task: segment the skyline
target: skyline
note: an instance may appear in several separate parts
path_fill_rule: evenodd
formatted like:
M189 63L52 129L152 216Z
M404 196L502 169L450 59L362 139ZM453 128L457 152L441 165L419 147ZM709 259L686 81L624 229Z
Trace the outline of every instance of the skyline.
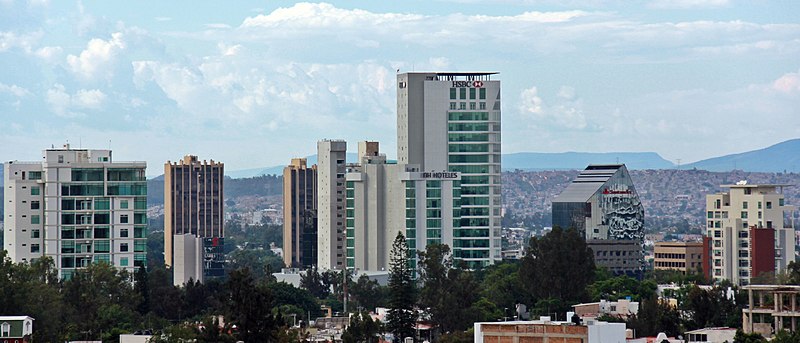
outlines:
M672 161L693 162L704 158L759 149L800 135L800 21L790 13L800 13L800 5L792 2L750 4L721 0L641 1L632 4L614 1L575 2L562 5L548 1L414 1L401 3L343 2L330 3L238 2L221 9L211 5L181 2L133 7L91 0L76 3L0 0L0 61L9 68L0 71L0 159L39 161L41 150L69 142L75 147L113 150L120 160L146 160L152 171L187 154L225 162L231 171L288 164L291 157L314 155L318 139L343 138L352 144L365 140L378 140L391 159L396 157L395 71L498 71L503 85L503 152L626 151L653 151Z

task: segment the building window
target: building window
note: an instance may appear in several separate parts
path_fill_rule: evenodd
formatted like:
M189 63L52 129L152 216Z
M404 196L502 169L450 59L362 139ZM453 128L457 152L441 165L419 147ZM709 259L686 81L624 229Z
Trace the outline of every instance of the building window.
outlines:
M127 224L129 221L129 216L127 215L120 215L120 223L125 224Z
M129 232L127 228L122 228L124 229L120 229L120 237L123 238L127 238L129 236Z
M31 238L40 238L40 230L38 229L32 229L31 232Z
M749 188L745 188L744 190L744 194L746 195L750 195L751 193L751 189Z
M30 209L34 210L36 209L40 209L40 202L38 201L31 201L30 205Z
M742 205L742 209L748 209L748 203L747 201L743 201Z
M474 88L470 88L469 91L469 98L472 99L476 99L476 89Z
M479 91L479 98L482 99L486 99L486 89L484 88L480 88Z
M767 201L766 204L766 209L772 209L772 203L771 201Z
M450 102L450 110L456 110L457 108L456 102Z
M120 252L128 252L129 250L129 248L128 243L120 243Z
M31 193L29 194L34 195L40 195L40 187L36 186L34 186L30 188Z
M474 102L470 102L469 105L469 109L471 110L475 110L476 108L476 103Z
M784 206L785 203L783 198L779 199L779 206Z
M121 200L120 203L120 208L123 209L127 209L129 208L129 204L128 200Z
M460 95L459 99L465 99L467 98L466 93L466 88L460 88Z
M456 88L450 88L450 99L456 99Z
M459 105L459 110L466 110L466 102L460 102Z
M760 201L756 204L758 204L758 209L762 209L762 202Z
M5 322L0 325L0 336L5 337L9 337L11 328L10 324L6 322Z
M31 224L40 224L40 215L31 215Z
M742 211L741 214L741 218L743 219L747 219L748 217L748 212L744 211Z
M30 252L33 253L39 253L40 251L40 244L31 244L30 248Z
M481 110L485 110L486 108L486 103L484 102L480 102L479 105L479 109Z
M128 257L124 257L120 258L120 266L125 267L127 267L129 263L129 261Z

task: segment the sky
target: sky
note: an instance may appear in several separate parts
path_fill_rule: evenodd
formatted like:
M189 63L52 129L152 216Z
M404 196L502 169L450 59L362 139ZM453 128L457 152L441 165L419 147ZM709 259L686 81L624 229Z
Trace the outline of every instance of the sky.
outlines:
M720 155L751 150L800 137L800 1L674 0L613 1L488 0L292 2L286 1L96 1L0 0L0 160L39 160L43 149L70 143L73 147L113 149L115 160L148 161L148 175L160 175L164 162L189 154L224 162L228 171L287 164L292 157L316 154L316 141L327 138L346 139L354 151L358 140L377 140L390 158L396 157L396 71L496 71L502 83L502 152L609 152L652 151L671 161L686 163Z

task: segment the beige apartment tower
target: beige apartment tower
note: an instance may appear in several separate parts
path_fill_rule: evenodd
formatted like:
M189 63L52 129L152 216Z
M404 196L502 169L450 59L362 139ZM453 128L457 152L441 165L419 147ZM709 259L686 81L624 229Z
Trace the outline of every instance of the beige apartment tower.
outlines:
M711 241L711 262L712 278L717 281L726 279L738 285L750 284L751 279L766 273L775 273L786 269L789 262L795 260L795 233L791 225L785 225L784 216L787 211L794 211L794 207L785 204L783 190L788 185L770 184L756 185L741 181L733 185L722 185L728 192L707 195L707 235Z
M165 261L166 266L174 266L175 259L186 260L186 256L175 256L175 251L188 252L198 251L190 247L182 247L176 250L174 237L178 235L191 235L203 239L203 256L192 256L191 258L203 264L205 276L223 276L221 257L224 233L224 193L223 189L224 171L224 163L198 160L197 156L187 155L179 162L168 162L164 165ZM175 285L182 284L189 279L175 273Z
M317 165L307 166L306 158L295 158L291 160L291 164L283 169L283 203L284 217L283 244L284 264L289 267L297 267L308 268L317 264Z
M318 252L317 267L323 270L343 268L344 262L344 214L346 159L347 142L340 140L322 140L317 143L318 154L317 173L317 192L318 220L317 248Z

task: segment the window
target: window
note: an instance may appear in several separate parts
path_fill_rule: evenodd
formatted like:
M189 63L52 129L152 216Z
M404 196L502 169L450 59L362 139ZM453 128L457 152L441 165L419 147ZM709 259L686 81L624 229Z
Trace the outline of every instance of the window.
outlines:
M470 88L469 91L469 99L476 99L476 89L474 88Z
M128 252L129 250L129 248L128 243L120 243L120 252Z
M34 210L36 209L40 209L40 202L38 201L31 201L30 205L30 209Z
M785 202L783 198L779 199L779 206L784 206Z
M756 204L758 204L758 209L762 209L762 202L760 201Z
M485 110L486 108L486 103L484 102L480 102L479 105L479 109L481 110Z
M30 171L29 174L29 180L41 180L42 176L42 172L40 171Z
M747 219L748 217L748 212L744 211L742 211L741 214L741 218L743 219Z
M0 336L5 337L9 337L10 335L11 327L9 323L5 322L0 325Z
M36 186L32 186L30 190L32 192L29 194L34 195L40 195L40 187Z
M31 224L40 224L40 215L31 215Z
M30 252L33 253L39 253L40 251L40 244L31 244L30 248Z
M127 215L120 215L120 223L121 223L125 224L129 222L129 216Z
M748 203L747 201L743 201L742 206L743 209L748 209Z
M765 207L766 205L766 209L772 209L772 202L768 201L767 200Z
M456 99L456 88L450 88L450 99Z
M457 107L456 102L450 102L450 110L456 110Z
M129 264L129 259L127 257L124 257L120 258L120 266L125 267L127 267Z
M484 88L480 88L479 91L479 98L482 99L486 99L486 89Z
M476 108L476 103L474 102L470 102L469 105L469 109L471 110L475 110Z
M120 237L123 238L127 238L129 235L129 230L126 228L122 228L124 229L120 229Z
M32 229L31 232L31 238L40 238L40 230L38 229Z
M752 190L749 188L745 188L744 190L744 194L746 195L750 195Z
M120 203L120 208L123 209L128 209L129 204L128 200L121 200Z
M466 102L460 102L459 105L459 110L466 110Z
M460 95L459 99L465 99L467 98L466 93L466 88L460 88Z

